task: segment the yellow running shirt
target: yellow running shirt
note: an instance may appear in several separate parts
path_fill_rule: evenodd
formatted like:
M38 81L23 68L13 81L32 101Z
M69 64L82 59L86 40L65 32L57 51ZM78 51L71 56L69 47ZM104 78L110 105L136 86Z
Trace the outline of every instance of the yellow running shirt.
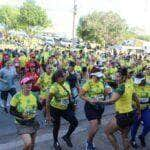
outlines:
M134 91L134 88L132 84L126 83L127 84L122 84L118 86L118 87L115 91L115 92L120 94L121 96L117 102L115 102L115 108L116 112L120 113L120 114L124 113L128 113L132 111L133 111L132 104L132 95Z
M69 102L69 94L71 94L71 92L69 84L66 82L62 85L67 89L67 91L59 84L56 82L54 83L53 83L49 90L50 94L54 95L54 96L51 101L50 104L51 106L62 110L66 110L68 106Z
M148 107L150 107L150 85L146 84L148 85L142 86L140 86L136 85L135 88L135 92L137 95L140 101L140 106L142 110Z
M92 80L90 80L88 81L83 85L82 89L86 92L86 96L90 99L94 98L99 95L102 94L103 94L104 97L104 87L103 83L99 81L99 82L96 83Z
M24 55L23 55L19 57L20 61L20 63L21 67L25 67L26 63L28 60L28 58Z
M47 99L49 95L49 91L51 84L51 75L48 75L45 71L40 77L37 82L39 84L40 84L41 91L40 92L40 97L43 99Z
M11 106L16 107L18 112L24 114L22 115L26 115L27 117L27 119L31 119L34 118L38 107L37 100L37 98L31 93L27 96L23 95L22 92L22 91L14 95L10 103Z

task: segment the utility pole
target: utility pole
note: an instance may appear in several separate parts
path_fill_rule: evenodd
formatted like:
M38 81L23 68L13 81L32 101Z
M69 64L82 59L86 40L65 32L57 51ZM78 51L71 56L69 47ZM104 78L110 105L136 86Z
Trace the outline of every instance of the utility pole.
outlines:
M74 0L73 14L73 22L72 35L72 47L74 50L75 46L75 22L77 11L77 7L76 0Z

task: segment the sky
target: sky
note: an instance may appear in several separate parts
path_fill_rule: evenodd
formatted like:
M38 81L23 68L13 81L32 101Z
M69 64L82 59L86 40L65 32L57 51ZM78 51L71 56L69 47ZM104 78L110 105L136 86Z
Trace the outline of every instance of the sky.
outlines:
M142 28L145 30L145 34L150 34L150 0L76 0L77 6L76 27L81 16L86 15L95 10L102 11L109 11L111 10L118 13L122 18L124 18L131 27L137 27ZM52 20L53 26L52 30L56 31L57 32L66 34L66 35L71 37L72 36L72 32L73 12L73 1L75 0L35 0L36 2L46 10L50 19ZM25 0L0 0L0 6L3 5L8 4L16 7L20 6L23 2Z

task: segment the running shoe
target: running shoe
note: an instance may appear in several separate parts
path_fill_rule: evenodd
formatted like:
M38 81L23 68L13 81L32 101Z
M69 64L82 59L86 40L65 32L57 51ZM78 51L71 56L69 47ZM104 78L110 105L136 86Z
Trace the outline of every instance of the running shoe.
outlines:
M56 143L55 141L53 145L55 149L56 150L61 150L61 147L58 141Z
M69 136L68 138L65 134L62 138L66 143L68 147L73 147L73 145Z
M138 137L141 143L142 147L145 147L146 146L145 139L142 135L138 135L140 136Z
M96 150L96 148L92 142L87 141L86 144L86 150Z
M130 141L132 147L136 149L138 148L138 147L137 143L133 140Z

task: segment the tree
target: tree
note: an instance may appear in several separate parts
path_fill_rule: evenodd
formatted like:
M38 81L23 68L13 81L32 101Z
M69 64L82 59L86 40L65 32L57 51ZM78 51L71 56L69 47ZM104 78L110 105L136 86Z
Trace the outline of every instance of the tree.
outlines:
M86 16L80 18L79 23L77 30L77 35L85 41L96 42L103 45L104 41L104 39L102 35L104 32L102 23L100 19L100 13L98 12L93 12L93 13Z
M80 18L79 23L77 30L77 35L81 38L86 41L94 42L94 41L102 45L103 46L115 44L119 42L122 39L125 32L127 28L127 26L125 22L117 13L113 13L112 11L108 12L98 12L96 11L86 16L84 16Z
M124 34L126 33L127 27L125 20L121 18L118 14L111 11L110 12L102 13L101 17L102 23L104 27L105 30L104 37L106 44L109 45L116 44L123 40Z
M12 29L17 29L19 25L18 24L18 20L17 20L19 13L18 9L8 6L2 6L0 9L0 23L4 28L6 32Z
M44 28L51 25L51 21L49 20L45 10L40 7L41 6L36 5L34 1L27 1L25 2L24 2L22 7L20 7L20 14L18 18L19 24L20 24L20 28L27 32L29 34L35 34L33 33Z

